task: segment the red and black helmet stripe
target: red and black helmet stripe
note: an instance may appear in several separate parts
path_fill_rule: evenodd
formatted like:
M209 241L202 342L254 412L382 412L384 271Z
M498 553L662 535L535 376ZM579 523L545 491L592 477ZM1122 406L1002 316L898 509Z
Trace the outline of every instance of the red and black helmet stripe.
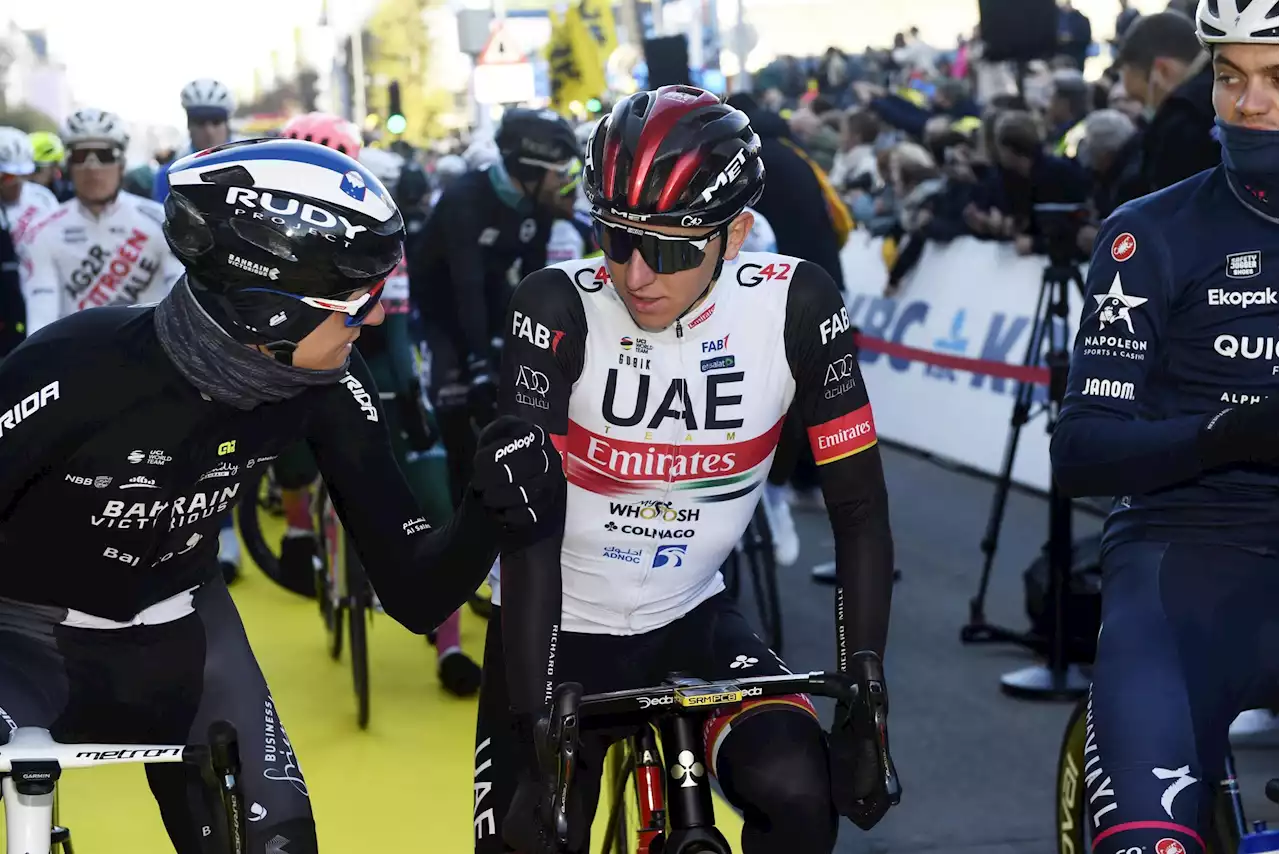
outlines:
M583 189L598 212L663 225L704 227L724 223L757 199L763 188L764 172L759 153L760 143L745 115L709 92L689 86L669 86L650 92L640 92L620 102L596 129L589 144Z

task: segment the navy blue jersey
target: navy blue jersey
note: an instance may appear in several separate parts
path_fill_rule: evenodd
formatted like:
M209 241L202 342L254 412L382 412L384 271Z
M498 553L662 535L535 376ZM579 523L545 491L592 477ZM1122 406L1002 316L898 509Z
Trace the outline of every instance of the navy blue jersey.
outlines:
M1277 478L1275 467L1237 465L1205 470L1197 452L1197 434L1206 417L1232 405L1248 405L1277 393L1277 228L1234 198L1221 166L1120 207L1102 226L1090 265L1085 302L1070 369L1068 394L1051 444L1056 479L1072 495L1105 495L1117 498L1106 532L1106 546L1129 540L1195 541L1235 545L1276 552Z

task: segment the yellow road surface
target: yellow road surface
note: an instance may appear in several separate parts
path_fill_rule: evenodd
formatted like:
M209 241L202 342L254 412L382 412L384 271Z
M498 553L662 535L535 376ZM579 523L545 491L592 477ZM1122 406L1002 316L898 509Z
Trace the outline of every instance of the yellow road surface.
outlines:
M440 690L434 674L434 649L385 616L375 617L370 633L371 721L366 733L357 729L349 659L331 662L324 647L324 635L316 606L275 586L252 566L232 588L249 635L296 751L312 797L322 852L361 852L390 851L469 854L472 850L474 700L458 700ZM61 818L72 830L76 854L132 854L171 851L139 765L67 772L60 787ZM464 609L463 647L479 661L485 623ZM716 810L726 836L737 843L741 821L721 802Z

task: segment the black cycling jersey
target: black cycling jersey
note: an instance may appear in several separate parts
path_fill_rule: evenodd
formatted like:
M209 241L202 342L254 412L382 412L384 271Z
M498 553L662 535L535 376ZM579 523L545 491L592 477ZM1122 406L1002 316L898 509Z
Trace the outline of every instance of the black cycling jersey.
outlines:
M292 399L242 411L206 398L180 374L160 346L153 321L153 306L90 309L60 320L31 337L0 365L0 596L26 603L66 608L125 622L146 608L214 578L220 522L257 472L291 442L306 437L340 516L389 614L415 632L426 633L443 621L481 581L495 554L499 528L470 497L447 527L431 532L393 456L376 387L359 353L352 351L349 373L336 385L308 389Z
M443 327L432 341L433 358L464 364L468 355L488 356L491 340L500 334L512 286L519 279L509 280L510 270L518 260L522 276L546 265L546 248L553 220L552 214L537 209L527 198L503 198L494 182L504 180L488 170L461 175L440 197L409 261L412 301L420 307L430 307L432 317ZM438 352L447 347L454 351L448 354Z

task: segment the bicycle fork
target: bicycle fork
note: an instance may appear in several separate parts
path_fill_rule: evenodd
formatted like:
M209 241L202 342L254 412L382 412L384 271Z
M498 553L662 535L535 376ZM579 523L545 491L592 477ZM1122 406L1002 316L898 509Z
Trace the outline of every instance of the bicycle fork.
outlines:
M665 831L666 813L663 791L663 764L653 728L646 724L633 739L633 752L635 759L634 783L636 790L639 816L636 854L656 854L657 846Z

